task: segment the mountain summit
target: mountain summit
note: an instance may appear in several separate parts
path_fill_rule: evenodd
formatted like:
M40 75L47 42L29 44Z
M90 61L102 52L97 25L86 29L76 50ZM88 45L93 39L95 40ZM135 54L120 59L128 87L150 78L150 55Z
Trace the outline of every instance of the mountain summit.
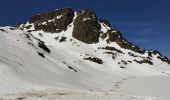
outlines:
M89 95L92 98L98 96L102 98L101 100L113 100L111 99L106 99L111 96L118 98L115 100L125 100L129 99L140 100L156 100L154 99L146 99L123 94L119 94L120 85L125 81L136 77L149 76L170 76L170 60L166 57L162 56L159 51L149 51L142 49L135 45L127 41L119 30L112 28L110 24L107 20L99 19L93 10L87 9L79 11L75 11L70 8L65 8L61 9L58 9L42 13L34 16L24 23L14 27L0 27L0 94L17 94L9 97L24 99L28 97L26 96L33 96L38 99L47 98L49 93L51 99L55 96L55 100L60 97L61 100L66 96L68 96L80 98L84 100L96 100L87 98ZM58 90L61 92L54 93L54 89ZM17 96L23 95L23 90L25 94L22 98ZM86 94L84 98L80 97L85 94ZM64 93L60 91L65 91Z
M133 44L129 42L123 37L121 32L118 30L111 27L109 22L106 20L99 19L96 15L94 11L90 9L86 9L81 11L75 11L71 8L65 8L61 9L58 9L42 13L32 17L29 21L26 22L26 24L22 24L18 27L21 29L23 29L29 32L39 31L41 30L48 33L55 34L60 33L67 30L70 26L71 28L71 24L73 24L73 28L71 34L73 38L78 40L87 44L96 44L102 41L108 42L105 44L108 45L114 43L115 43L121 47L121 48L126 49L132 51L136 53L143 54L147 54L149 59L145 59L142 61L137 61L140 62L152 62L151 59L154 56L152 55L157 55L157 58L166 63L170 64L170 60L166 57L163 57L159 51L146 51ZM115 47L108 47L107 45L107 49L112 49Z

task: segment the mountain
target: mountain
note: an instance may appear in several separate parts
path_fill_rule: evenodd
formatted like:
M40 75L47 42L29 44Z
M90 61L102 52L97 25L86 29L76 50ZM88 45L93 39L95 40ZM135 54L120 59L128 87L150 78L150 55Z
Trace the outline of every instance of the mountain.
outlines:
M136 53L141 54L142 57L143 55L143 59L140 61L136 61L136 59L134 59L137 63L141 62L142 63L147 63L152 65L152 59L155 54L157 56L156 57L162 61L167 63L170 64L170 60L166 57L164 57L157 51L146 51L133 44L129 42L122 36L121 32L113 28L111 28L110 23L106 20L98 19L94 12L94 11L87 9L77 12L70 8L63 8L65 9L61 9L43 13L35 16L30 19L30 20L25 23L27 24L20 24L19 28L31 33L34 35L34 31L41 31L53 34L64 32L65 32L70 28L68 27L73 27L70 33L71 37L66 36L62 37L65 41L68 38L73 38L82 42L86 44L101 44L102 42L106 42L104 45L98 46L98 49L103 49L112 51L116 51L119 53L125 53L120 50L122 49L131 50L127 53L131 56L137 56ZM121 49L117 48L110 44L114 44L114 43L120 47ZM48 42L48 40L44 40L44 42ZM111 54L112 56L112 52L110 52ZM40 40L40 37L36 37L39 38ZM73 26L70 25L73 24ZM149 56L144 56L147 55Z
M117 100L126 100L134 97L134 100L155 100L155 98L147 97L130 96L128 93L122 95L119 91L120 85L125 81L136 77L157 76L170 76L170 60L166 57L162 56L159 51L149 51L142 49L135 45L127 41L119 30L112 28L109 22L98 18L93 10L87 9L80 11L75 11L70 8L64 8L62 9L58 9L42 13L34 16L24 23L13 27L8 26L4 27L0 27L0 89L1 99L9 100L14 99L20 100L25 99L29 100L46 98L47 100L51 98L54 99L59 98L65 100L64 98L75 100L94 100L98 98L102 100L112 100L114 97Z

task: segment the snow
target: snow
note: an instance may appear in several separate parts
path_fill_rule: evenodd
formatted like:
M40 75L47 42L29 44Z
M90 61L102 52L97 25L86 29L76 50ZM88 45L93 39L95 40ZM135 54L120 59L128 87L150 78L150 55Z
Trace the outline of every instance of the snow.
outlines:
M103 23L100 23L101 27L101 31L104 33L108 32L107 31L111 29L111 28Z
M74 90L70 91L66 90L62 91L64 90L57 90L53 89L51 90L47 90L49 91L44 90L34 91L29 91L24 93L12 94L5 95L0 99L7 100L19 100L17 99L21 100L19 99L26 100L159 100L156 98L147 96L143 97L127 95L125 95L114 93L105 93L101 92L85 91L80 91Z
M83 18L83 22L84 21L90 20L90 18Z
M5 100L12 100L23 97L24 100L48 100L52 99L59 100L125 100L169 100L170 98L166 93L170 93L168 83L169 83L170 69L169 65L157 59L157 55L153 56L152 61L154 64L153 66L148 64L140 64L133 62L134 58L135 59L140 60L144 59L141 57L147 57L147 53L143 54L136 53L130 50L124 49L114 42L108 44L105 39L100 39L99 43L93 44L86 44L72 37L72 34L74 26L74 20L68 27L66 31L63 31L59 33L47 33L41 30L39 31L33 31L29 33L25 32L29 29L19 30L21 29L10 30L10 27L0 27L0 29L3 29L7 32L0 31L0 99ZM105 47L107 46L116 47L114 48L121 50L124 54L117 53L116 51L111 51L116 54L116 58L113 61L112 55L104 53L108 50L97 49L100 47ZM89 61L83 59L87 54L89 58L90 57L94 57L99 58L103 61L103 64L99 64ZM51 50L51 54L46 52L38 46L40 40L44 42L47 47ZM101 27L101 31L104 33L111 29L106 25L104 23L100 23ZM128 61L133 61L127 65L118 64L121 60ZM58 42L62 37L66 37L66 42ZM150 89L144 86L147 86L155 89L156 92L152 93ZM134 53L138 57L129 56L128 52ZM44 54L45 58L39 56L37 52L40 52ZM68 67L70 67L78 71L76 73ZM76 12L75 13L74 19L78 16ZM120 68L120 66L125 66L125 69ZM25 26L30 25L29 21ZM157 83L156 85L152 85L151 83ZM34 27L32 24L31 31ZM30 39L25 37L28 35ZM54 39L58 36L58 40ZM137 89L139 87L144 90ZM39 35L40 32L42 36Z
M47 21L49 22L54 22L56 20L52 19L50 20Z
M53 22L57 19L59 19L63 17L63 15L58 15L60 16L57 16L53 19L48 20L48 22Z
M117 30L113 30L113 33L117 33Z
M169 100L170 98L170 94L169 96L170 90L170 86L169 88L170 81L170 77L154 76L150 76L148 77L138 77L131 79L127 80L124 82L122 82L122 84L120 88L121 91L124 92L130 93L132 95L145 96L147 95L159 98L161 98L161 100Z
M43 22L42 25L46 25L47 23L48 22Z
M55 18L59 19L64 16L62 15L58 16Z
M30 27L28 28L30 29L25 28L22 30L26 30L24 31L29 30L35 30L34 24L29 22L25 23L27 24L21 24L20 27L25 27L32 26Z

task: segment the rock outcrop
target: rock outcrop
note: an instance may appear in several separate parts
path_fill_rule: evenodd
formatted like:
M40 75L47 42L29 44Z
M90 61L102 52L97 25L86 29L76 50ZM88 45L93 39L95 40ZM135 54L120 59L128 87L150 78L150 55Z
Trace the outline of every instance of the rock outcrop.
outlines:
M74 14L74 10L70 8L63 8L65 9L60 9L47 12L43 13L40 14L32 17L29 21L29 24L31 25L25 26L25 27L29 29L31 27L32 27L31 23L32 25L33 23L35 30L42 30L46 32L55 33L57 33L67 29L67 27L73 20Z
M78 13L77 17L74 22L74 27L72 36L77 39L88 44L97 43L99 41L99 37L101 32L100 33L101 28L100 23L99 25L98 19L95 14L94 11L87 9L86 10L79 12Z

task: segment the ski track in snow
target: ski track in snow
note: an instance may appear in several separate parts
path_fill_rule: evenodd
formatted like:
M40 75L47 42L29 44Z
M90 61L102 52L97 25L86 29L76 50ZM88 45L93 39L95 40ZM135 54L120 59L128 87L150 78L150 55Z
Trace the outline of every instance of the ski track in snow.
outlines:
M114 92L118 92L121 87L122 83L123 84L130 79L137 78L134 76L128 76L130 77L125 77L120 79L120 80L115 82L113 85L113 89L109 90L110 91Z

